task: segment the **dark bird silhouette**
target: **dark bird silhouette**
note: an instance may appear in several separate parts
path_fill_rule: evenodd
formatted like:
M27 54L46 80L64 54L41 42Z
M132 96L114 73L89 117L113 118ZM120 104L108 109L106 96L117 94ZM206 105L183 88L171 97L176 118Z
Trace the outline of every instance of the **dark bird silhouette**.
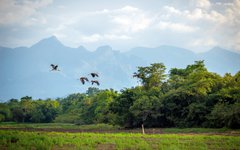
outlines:
M94 79L94 77L98 77L100 76L96 73L90 73L90 74Z
M133 77L140 78L140 74L139 74L135 72L133 73Z
M95 82L99 87L100 83L96 80L91 80L92 86Z
M58 69L58 65L51 64L50 67L51 65L52 69L51 71L61 71Z
M89 81L87 77L80 77L80 80L82 84L85 84L86 80L88 83Z

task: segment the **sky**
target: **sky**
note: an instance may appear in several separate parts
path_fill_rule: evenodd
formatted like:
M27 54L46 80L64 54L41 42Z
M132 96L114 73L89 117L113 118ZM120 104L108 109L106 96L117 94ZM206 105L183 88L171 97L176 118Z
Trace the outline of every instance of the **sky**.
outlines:
M240 0L114 0L48 0L0 0L0 46L9 47L30 46L43 39L54 35L65 45L71 47L76 47L83 46L90 50L94 50L98 47L104 45L110 45L114 49L122 51L126 51L132 48L141 46L148 47L157 47L163 45L170 45L189 49L195 52L204 52L216 46L235 51L240 53Z

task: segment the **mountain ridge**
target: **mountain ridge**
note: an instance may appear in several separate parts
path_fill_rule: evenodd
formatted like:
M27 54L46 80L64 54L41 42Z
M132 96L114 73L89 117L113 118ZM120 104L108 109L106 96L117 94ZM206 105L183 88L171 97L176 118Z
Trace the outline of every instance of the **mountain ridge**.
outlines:
M91 72L98 72L101 76L96 80L100 80L100 89L111 88L118 90L137 85L137 80L132 78L132 73L136 71L138 66L146 66L152 63L163 62L168 69L175 67L179 68L183 68L197 60L205 60L206 66L209 70L218 73L222 75L227 72L234 73L240 70L240 54L231 52L221 48L214 48L213 51L197 54L187 49L165 45L154 48L138 47L132 49L126 52L121 52L112 48L111 46L107 45L100 46L94 51L90 51L82 46L76 48L72 48L64 45L55 37L53 36L39 41L31 47L26 47L10 48L0 47L0 68L1 72L0 77L0 100L2 99L7 100L11 98L19 98L28 95L37 98L59 97L77 92L85 92L87 88L93 86L90 84L83 85L77 80L81 76L87 76L90 78L88 74ZM50 64L58 64L61 71L59 72L51 72Z

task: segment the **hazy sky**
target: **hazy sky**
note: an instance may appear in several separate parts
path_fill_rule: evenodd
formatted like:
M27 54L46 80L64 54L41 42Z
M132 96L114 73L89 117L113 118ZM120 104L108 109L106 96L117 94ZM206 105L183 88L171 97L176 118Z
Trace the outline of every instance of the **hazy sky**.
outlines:
M198 52L207 50L215 46L218 46L240 52L240 0L117 0L24 0L0 0L0 45L8 47L29 46L44 38L54 35L65 45L72 47L77 47L81 45L91 50L93 50L102 45L109 45L118 50L127 50L134 47L139 46L156 47L162 45L171 45L186 48Z

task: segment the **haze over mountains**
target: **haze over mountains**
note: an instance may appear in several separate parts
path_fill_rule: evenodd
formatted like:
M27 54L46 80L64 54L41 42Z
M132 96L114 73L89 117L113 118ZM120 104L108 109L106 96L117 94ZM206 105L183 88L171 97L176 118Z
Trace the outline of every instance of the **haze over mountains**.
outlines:
M100 83L99 88L103 89L108 88L112 88L116 90L122 89L126 87L131 87L137 85L137 80L132 78L132 74L137 70L136 66L145 66L151 63L159 62L163 62L166 66L168 70L174 67L183 68L197 60L205 60L205 63L209 71L216 72L222 75L227 72L234 74L240 70L240 54L236 53L217 47L212 49L207 52L197 54L189 50L171 46L162 46L154 48L141 47L137 47L125 52L114 51L110 46L101 46L95 51L91 52L83 47L71 48L63 45L55 36L40 41L31 47L20 47L12 49L10 48L0 47L0 100L7 100L13 98L20 98L27 95L36 98L52 98L65 96L72 93L79 92L85 92L88 87L93 86L89 83L82 85L78 79L82 76L86 76L92 78L88 74L91 72L97 72L100 76L98 79ZM61 71L57 72L50 71L50 64L58 64ZM95 84L93 87L98 87Z

